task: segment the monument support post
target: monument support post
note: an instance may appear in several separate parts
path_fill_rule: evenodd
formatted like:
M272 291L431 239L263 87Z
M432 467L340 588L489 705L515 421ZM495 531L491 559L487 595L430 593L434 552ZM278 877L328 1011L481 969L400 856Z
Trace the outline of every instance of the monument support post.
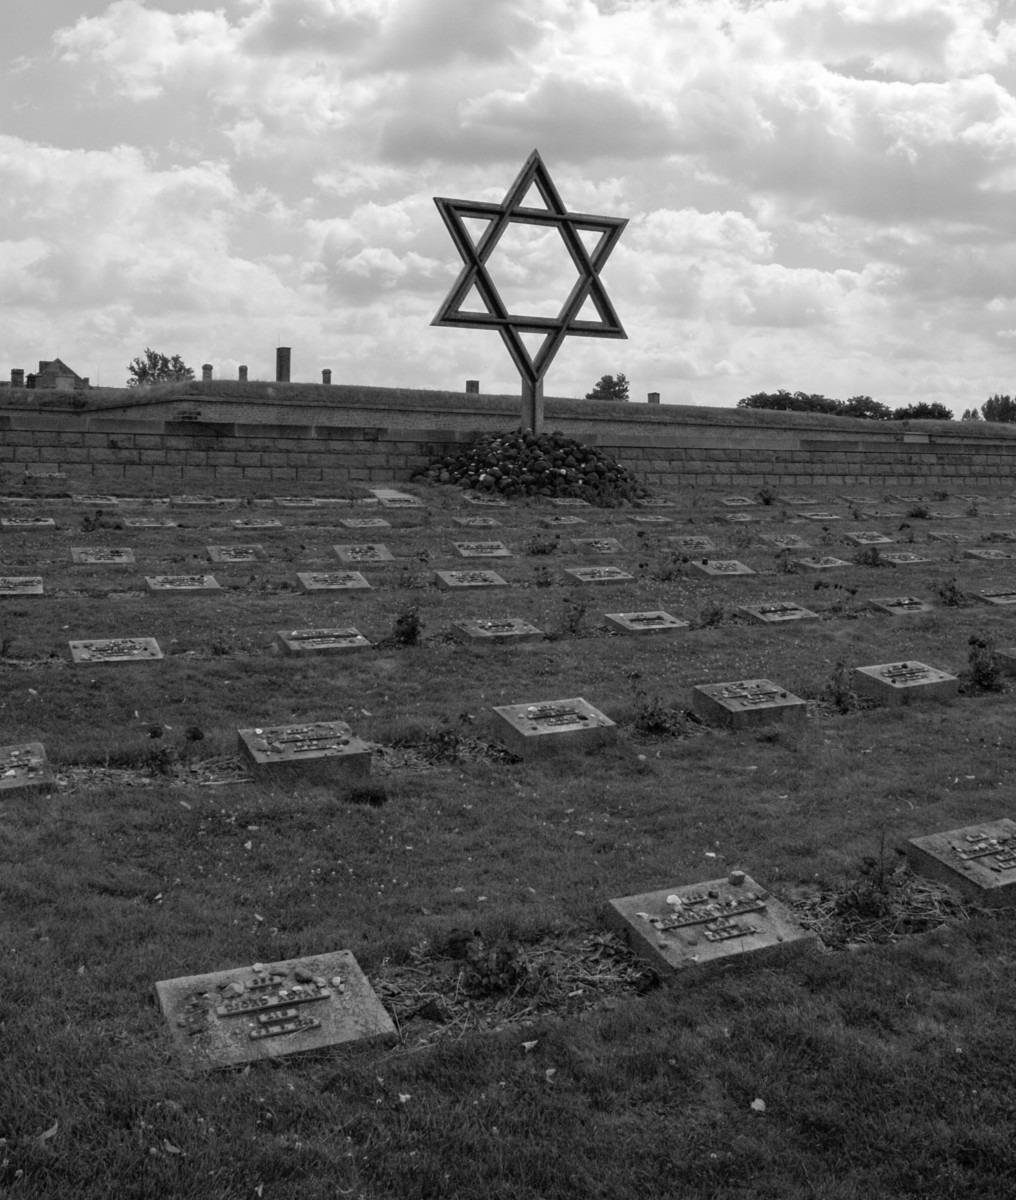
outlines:
M521 420L522 428L538 435L543 432L543 379L531 380L522 375L522 391Z

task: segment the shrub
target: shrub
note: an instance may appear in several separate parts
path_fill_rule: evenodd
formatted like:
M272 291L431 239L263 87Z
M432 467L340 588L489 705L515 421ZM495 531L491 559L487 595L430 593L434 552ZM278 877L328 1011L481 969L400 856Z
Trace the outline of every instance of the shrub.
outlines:
M984 690L1001 690L1002 671L993 640L990 636L975 634L970 636L968 661L972 683L977 687Z

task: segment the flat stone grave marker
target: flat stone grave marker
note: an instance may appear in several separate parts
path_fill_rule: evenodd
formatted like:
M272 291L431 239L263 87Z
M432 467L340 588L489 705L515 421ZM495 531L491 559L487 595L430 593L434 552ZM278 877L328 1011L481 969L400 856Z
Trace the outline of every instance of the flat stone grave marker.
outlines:
M54 780L48 764L43 744L39 742L32 742L23 744L0 747L0 793L17 790L30 790L51 785Z
M991 605L1006 607L1016 605L1016 589L1008 589L1010 590L984 591L973 593L975 598Z
M914 615L933 611L933 604L911 596L896 596L898 597L876 598L869 600L869 605L874 609L892 616Z
M313 781L355 783L363 781L369 776L371 767L371 752L364 742L353 735L348 724L341 721L320 721L293 725L238 730L238 747L241 757L250 762L256 776L281 781L309 778Z
M179 526L177 522L167 518L136 518L124 518L123 523L126 528L148 529L157 528L175 528Z
M929 539L952 544L957 544L970 541L971 539L970 535L952 532L934 531L930 531L928 534Z
M896 706L923 699L948 700L957 695L959 683L958 678L938 669L919 662L909 661L858 667L854 669L851 685L856 694L881 701L889 706Z
M285 496L273 498L276 505L283 507L298 508L313 508L320 507L320 503L316 498L306 497L300 497Z
M679 549L690 552L711 552L717 549L716 544L707 536L695 535L670 536L668 540L674 543Z
M279 645L284 653L292 655L317 654L334 654L373 647L372 643L354 627L326 628L302 629L277 632L276 637Z
M493 707L498 733L509 747L524 757L567 745L583 746L614 742L617 732L615 723L581 697L544 702Z
M340 519L340 524L346 528L355 529L372 529L391 528L391 524L383 518L377 517L371 517L369 518L346 518Z
M926 557L910 552L897 552L881 552L881 556L884 561L897 566L910 565L925 563L932 561Z
M362 590L372 590L368 581L360 572L352 571L341 571L337 572L298 572L297 577L304 592L315 592L335 590L349 591Z
M556 507L591 507L588 501L577 497L550 497L548 502Z
M870 520L889 519L894 519L904 516L903 510L897 509L888 509L878 508L876 509L865 509L860 512L860 516Z
M737 560L709 559L691 559L690 564L697 570L704 574L711 576L737 576L756 575L755 571Z
M819 557L810 557L794 560L795 564L805 571L819 571L851 566L846 561L830 556L821 556Z
M108 639L70 640L69 645L73 662L80 665L96 665L106 663L132 663L156 661L163 659L163 654L155 638L106 638Z
M818 614L792 602L771 602L773 603L741 606L739 610L751 619L761 623L770 624L818 619Z
M466 502L474 505L487 506L506 507L508 502L504 497L493 495L483 495L475 493L465 492L462 497Z
M997 648L996 655L1000 667L1005 675L1012 675L1016 674L1016 646L1011 647Z
M573 544L581 551L587 551L598 554L609 555L624 553L624 548L618 539L608 537L603 538L580 538L572 539Z
M936 520L956 520L961 519L965 514L942 510L930 510L929 517Z
M284 528L283 524L281 520L274 518L249 518L245 519L233 519L230 523L232 527L240 529L267 529Z
M636 635L649 634L665 634L688 628L690 623L681 620L662 610L603 614L605 619L616 630L623 633Z
M804 519L819 522L838 521L843 519L842 514L838 514L825 511L813 511L799 514Z
M728 523L740 524L759 523L762 519L760 516L747 513L739 512L731 514L722 514L720 519Z
M512 553L501 541L487 541L485 542L453 542L453 546L461 557L468 558L501 558L512 557Z
M637 506L641 508L662 508L677 507L677 502L672 499L660 497L647 497L636 501Z
M995 549L985 549L966 549L963 553L965 557L983 561L999 561L1010 560L1016 557L1011 551L1006 551Z
M394 556L385 544L341 544L333 547L340 561L350 563L385 563L394 561Z
M764 679L752 679L700 685L693 688L692 707L703 719L738 729L771 723L776 720L789 721L802 720L806 713L806 702L771 681Z
M189 575L165 575L145 578L146 587L150 594L170 594L179 595L198 594L222 590L214 576L201 574Z
M263 546L256 544L254 545L208 545L207 550L211 562L222 564L247 564L264 560L266 556Z
M72 503L79 505L89 505L114 506L119 503L117 498L110 495L90 494L76 494L72 496Z
M858 546L876 546L892 544L893 539L876 531L851 531L843 533L844 539Z
M791 534L761 534L762 540L778 550L802 550L811 549L811 544L797 535Z
M974 504L981 503L992 503L991 498L981 494L963 494L956 497L959 500Z
M808 506L816 503L816 498L793 494L781 497L782 503L788 504L794 506Z
M212 1070L344 1044L395 1038L394 1026L350 951L345 950L156 982L157 997L177 1051L187 1071Z
M1016 542L1016 530L994 530L989 533L988 537L994 540L999 540L1007 542Z
M652 514L632 514L627 518L632 522L640 524L668 524L672 523L672 518L660 515Z
M735 958L750 957L757 962L788 956L818 945L818 935L799 926L788 909L744 872L735 871L725 878L609 900L606 906L607 923L628 942L634 952L665 975L673 976L687 971L705 973L727 965Z
M469 528L482 528L501 527L503 523L491 517L471 516L451 518L455 523L461 526Z
M605 584L613 584L630 582L634 581L634 575L615 567L586 566L584 567L565 568L565 574L582 583Z
M720 499L720 503L728 507L740 507L755 506L757 502L749 497L741 496L728 496Z
M914 872L937 880L955 888L967 898L986 907L1011 907L1016 905L1016 822L1004 818L907 840L904 847L908 862Z
M0 518L0 527L7 529L23 531L50 529L56 529L56 523L53 518L39 517L11 517L7 518Z
M79 565L132 565L136 562L133 549L122 547L71 547L72 562Z
M42 577L24 577L0 576L0 595L17 596L40 595L44 594L43 581Z
M189 507L229 507L239 504L239 499L234 497L225 498L198 494L184 494L170 496L170 502L175 505Z
M437 570L435 574L437 586L444 589L453 590L459 588L484 588L509 586L507 581L494 571L480 570Z
M573 515L552 515L540 517L540 522L543 526L553 528L558 528L583 525L587 523L584 519Z
M378 499L382 508L421 508L425 507L419 498L407 495L394 493L387 495L378 495Z
M877 498L870 496L861 496L841 495L840 499L845 503L852 506L858 506L869 505L877 503Z
M452 629L460 639L478 644L501 643L526 643L540 641L545 637L544 632L518 617L505 617L503 618L469 619L453 623Z

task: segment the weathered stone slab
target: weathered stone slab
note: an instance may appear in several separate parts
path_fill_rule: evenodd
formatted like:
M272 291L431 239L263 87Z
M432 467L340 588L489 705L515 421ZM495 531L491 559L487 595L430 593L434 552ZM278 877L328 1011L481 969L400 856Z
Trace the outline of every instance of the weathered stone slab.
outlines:
M958 678L936 668L913 661L860 666L854 669L851 686L858 695L873 698L891 706L896 706L920 700L949 700L957 694L959 683Z
M242 518L230 520L231 526L238 529L257 530L284 528L282 520L271 518Z
M718 547L711 538L701 535L685 535L681 536L672 536L667 539L681 550L689 553L714 552Z
M539 518L541 525L551 528L560 528L584 525L587 523L584 519L573 515L552 515Z
M512 553L502 541L484 541L482 542L454 542L453 546L459 555L464 558L502 558L513 557Z
M1016 646L1011 646L996 649L996 657L999 665L1004 674L1009 675L1016 675Z
M22 532L56 530L56 523L53 518L39 517L9 517L0 519L0 527L7 530Z
M72 562L78 565L132 565L136 562L133 549L122 547L71 547Z
M779 497L782 503L794 506L808 506L816 504L816 498L797 494L790 494Z
M198 595L221 590L218 582L212 575L192 574L190 575L167 575L146 577L145 582L149 594L172 595Z
M627 519L638 524L669 524L673 523L672 518L660 515L650 514L641 515L639 514L630 514Z
M820 619L818 614L792 602L769 602L771 603L740 606L739 611L755 621L766 624L773 624L806 620Z
M490 643L526 643L544 640L545 634L539 629L518 617L503 617L505 618L470 619L454 622L452 628L456 635L462 640L477 644Z
M720 498L719 503L728 507L743 507L756 506L757 502L750 497L740 496L731 496Z
M292 725L238 730L238 747L241 757L250 762L257 777L287 781L307 779L316 782L357 784L370 776L371 752L364 742L353 735L348 724L340 721L321 721Z
M725 522L733 524L742 524L759 523L763 518L756 514L751 514L744 512L736 512L738 513L722 514L719 518Z
M77 505L93 506L101 506L106 507L118 505L118 499L112 495L92 494L76 494L72 496L72 502Z
M869 601L869 606L878 611L893 616L899 616L914 615L933 611L933 604L912 596L895 596L897 597L873 598Z
M359 530L391 528L391 524L383 518L377 517L349 518L340 519L340 524L347 528Z
M928 534L929 539L940 542L952 544L961 544L972 540L970 535L961 533L937 531L930 531Z
M177 528L179 524L175 521L167 518L124 518L123 523L126 528L144 529L165 528Z
M505 579L494 571L476 570L439 570L434 573L437 586L444 589L505 587L509 584Z
M847 541L858 546L878 546L889 545L893 543L893 539L877 531L845 531L842 536Z
M638 508L668 508L677 507L677 501L664 497L646 497L635 501Z
M467 503L480 506L507 507L508 502L504 497L492 494L484 494L472 492L465 492L462 497Z
M1016 542L1016 530L992 530L988 535L990 539L1010 542Z
M156 982L156 994L177 1051L188 1071L212 1070L344 1044L395 1038L394 1026L350 951L341 951Z
M252 545L211 545L206 548L211 562L219 564L248 564L264 560L266 556L263 546L259 544Z
M804 719L807 709L806 702L767 679L751 679L695 686L692 693L692 709L704 719L738 729L780 721L798 721Z
M31 576L27 577L7 576L0 576L0 596L27 596L44 594L43 581L42 577Z
M273 498L276 505L287 508L316 508L321 507L321 503L317 498L307 497L282 496Z
M137 663L157 661L163 659L163 654L155 638L105 638L107 639L71 640L69 645L73 662L82 665Z
M907 840L904 847L909 864L914 872L954 887L968 899L986 907L1016 907L1016 822L1004 818Z
M457 524L463 527L472 528L482 528L501 527L503 523L491 517L473 516L465 517L453 517L452 520Z
M634 581L634 576L616 567L585 566L581 567L565 568L565 574L582 583L603 584L620 584Z
M210 495L196 494L182 494L170 496L170 504L185 507L199 507L220 508L237 506L241 501L236 497L218 497Z
M1006 589L1004 590L988 590L972 593L973 597L981 601L995 606L1006 607L1016 605L1016 589Z
M54 781L46 756L44 745L40 741L16 745L0 746L0 793L18 790L24 791L50 786Z
M577 497L554 497L548 498L548 502L555 507L578 507L587 508L591 507L588 501Z
M615 741L617 732L615 723L581 697L554 701L493 707L497 733L512 750L525 757L565 746L585 746Z
M796 566L805 571L821 571L850 566L848 562L832 556L817 556L793 560Z
M615 538L606 537L604 538L577 538L572 540L577 550L604 555L612 555L624 553L624 546Z
M343 591L372 590L368 581L360 572L352 571L339 571L337 572L298 572L297 577L304 592L315 592L336 590Z
M338 654L372 647L372 643L354 627L337 627L335 628L315 628L286 631L278 631L276 635L277 642L284 653L294 655L317 654Z
M805 550L810 549L812 544L795 534L761 534L761 539L777 550Z
M982 561L994 562L1011 560L1016 557L1013 552L996 549L984 548L978 549L966 549L963 553L964 557Z
M385 544L371 543L369 544L347 544L335 545L333 548L340 561L348 563L363 564L377 564L395 562L395 557Z
M666 975L703 973L728 965L734 960L769 961L817 946L819 937L798 924L788 909L746 874L737 871L725 879L678 886L611 900L606 905L606 919L615 932L624 937L635 953Z
M881 551L881 556L882 560L897 566L914 565L925 563L932 561L926 557L911 552L893 551Z
M681 620L662 610L617 613L604 613L605 620L617 631L627 634L641 635L646 634L661 634L672 633L689 627L689 623Z
M756 575L755 571L737 560L713 559L691 559L689 564L701 573L711 576L722 576L726 577Z
M800 517L808 520L822 523L842 520L842 514L839 514L827 511L813 511L811 512L801 512Z

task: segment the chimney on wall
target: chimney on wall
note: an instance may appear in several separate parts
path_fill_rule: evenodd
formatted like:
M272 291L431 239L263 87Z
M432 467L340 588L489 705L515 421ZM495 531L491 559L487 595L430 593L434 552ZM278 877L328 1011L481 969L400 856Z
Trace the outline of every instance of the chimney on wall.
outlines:
M202 364L202 382L208 382L212 381L213 375L213 364Z
M25 385L25 374L24 369L11 368L11 388L23 388Z
M660 392L649 392L647 398L650 405L660 405Z
M330 386L332 382L332 369L322 369L322 385L326 386Z
M290 382L291 360L291 347L278 347L276 351L276 382Z
M242 382L247 382L248 378L248 369L247 365L240 365L238 368L238 380Z
M474 395L478 395L480 388L478 380L467 380L465 388L466 394Z

